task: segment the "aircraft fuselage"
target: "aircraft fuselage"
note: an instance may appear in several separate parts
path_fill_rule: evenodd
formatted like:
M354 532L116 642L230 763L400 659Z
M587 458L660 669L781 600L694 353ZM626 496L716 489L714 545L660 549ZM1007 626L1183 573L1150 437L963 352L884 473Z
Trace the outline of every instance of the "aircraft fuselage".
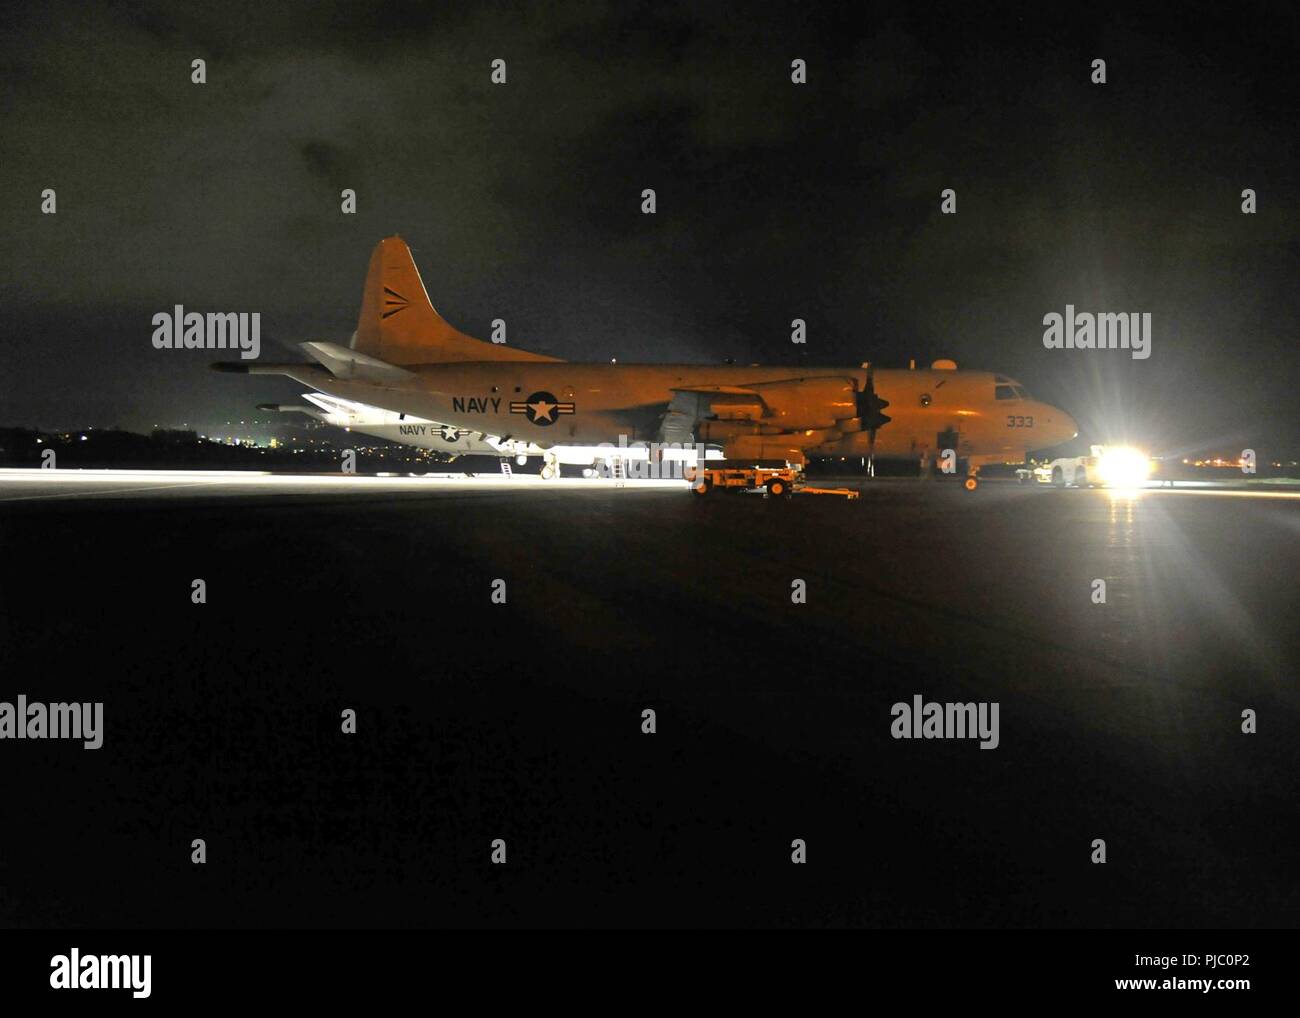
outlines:
M844 381L845 389L865 383L864 368L711 365L601 364L498 361L409 366L410 381L384 384L337 378L312 370L309 382L327 393L488 435L532 443L539 447L580 444L659 441L664 410L676 390L717 387L723 390L772 383L804 383L825 379L827 384L806 389L831 392L827 406L808 410L829 420L853 418L851 400L834 398L835 381ZM874 373L875 392L888 403L889 421L876 431L875 454L882 457L914 458L952 447L961 456L1017 458L1027 450L1051 447L1072 438L1078 429L1069 415L1045 403L1021 396L999 399L996 375L989 372L932 369L910 370L877 369ZM815 456L862 456L868 452L867 432L841 433L830 427L806 453ZM782 424L758 418L755 426L780 431Z

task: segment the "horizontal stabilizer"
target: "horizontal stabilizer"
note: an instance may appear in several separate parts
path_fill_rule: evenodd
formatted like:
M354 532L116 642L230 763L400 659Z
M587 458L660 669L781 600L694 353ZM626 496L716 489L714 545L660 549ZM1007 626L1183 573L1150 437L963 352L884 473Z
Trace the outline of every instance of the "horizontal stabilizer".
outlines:
M321 364L337 378L387 383L401 382L413 377L412 373L402 368L394 366L379 359L335 343L316 341L299 344L306 354Z

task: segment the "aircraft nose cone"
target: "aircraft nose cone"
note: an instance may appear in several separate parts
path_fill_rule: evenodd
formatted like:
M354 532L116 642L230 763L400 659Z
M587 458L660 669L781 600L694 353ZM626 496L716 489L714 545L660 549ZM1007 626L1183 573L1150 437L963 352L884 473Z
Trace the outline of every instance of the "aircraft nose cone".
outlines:
M1079 431L1077 422L1071 415L1058 408L1051 407L1051 422L1056 444L1063 443L1077 437Z
M1040 412L1043 426L1042 437L1047 440L1043 447L1048 447L1062 444L1076 437L1079 431L1078 424L1072 416L1059 408L1049 405L1043 404Z

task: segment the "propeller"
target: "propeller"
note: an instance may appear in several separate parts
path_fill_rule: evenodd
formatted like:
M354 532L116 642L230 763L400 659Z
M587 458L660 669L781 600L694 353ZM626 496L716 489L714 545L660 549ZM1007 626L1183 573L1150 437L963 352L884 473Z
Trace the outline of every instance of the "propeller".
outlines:
M866 380L855 394L856 412L861 424L862 429L868 431L868 476L874 476L874 453L877 429L887 423L892 419L883 413L884 408L889 407L889 402L880 398L876 393L874 387L874 369L871 364L866 364Z

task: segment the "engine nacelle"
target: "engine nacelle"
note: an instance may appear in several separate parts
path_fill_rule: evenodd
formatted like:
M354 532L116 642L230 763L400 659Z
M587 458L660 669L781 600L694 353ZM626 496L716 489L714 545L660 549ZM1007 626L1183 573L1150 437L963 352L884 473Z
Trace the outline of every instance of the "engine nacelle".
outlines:
M776 429L785 432L832 428L837 422L853 418L856 414L856 388L852 380L846 377L820 377L756 384L748 387L760 395L766 409L762 419L764 430Z
M763 436L754 435L738 437L728 442L723 447L724 459L747 462L774 461L793 463L801 465L806 462L806 455L803 447L791 441L792 436Z
M728 420L702 420L697 426L696 439L710 445L722 445L742 436L756 435L760 427L752 421Z
M839 431L832 429L808 429L797 432L788 432L777 435L759 434L739 435L723 443L723 454L725 459L750 461L779 460L795 463L803 463L806 459L806 450L817 447L839 436Z

